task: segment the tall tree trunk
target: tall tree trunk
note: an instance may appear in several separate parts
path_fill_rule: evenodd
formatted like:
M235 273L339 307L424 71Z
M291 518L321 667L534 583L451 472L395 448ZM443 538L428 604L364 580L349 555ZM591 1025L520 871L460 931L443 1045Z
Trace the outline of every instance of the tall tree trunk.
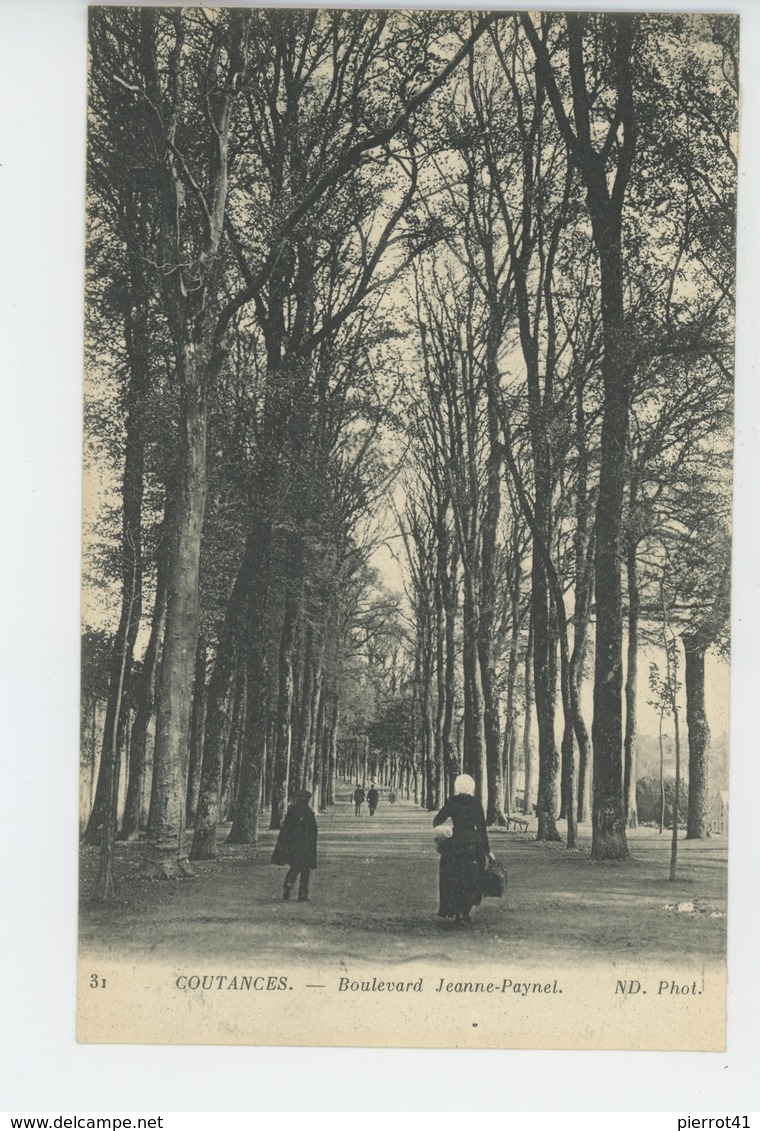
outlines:
M634 152L636 129L630 62L635 24L622 18L617 21L617 40L614 54L620 119L625 136L612 191L605 161L587 138L589 151L582 167L600 272L603 355L602 359L603 411L596 530L595 580L596 606L596 639L593 725L594 791L592 857L596 859L627 858L625 798L623 792L622 673L622 596L621 571L626 463L622 455L627 449L633 372L626 344L629 331L626 326L623 290L622 206ZM571 18L571 68L575 74L583 67L583 18Z
M121 713L121 701L124 688L127 666L130 650L127 638L124 638L121 664L117 684L115 705L112 717L112 726L109 749L103 755L109 759L108 778L110 792L101 839L100 870L92 895L92 899L99 902L112 900L115 895L113 868L117 815L119 768L119 743L118 732ZM133 580L131 590L133 594L133 600L137 601L137 591ZM128 618L134 614L131 606L128 610ZM136 574L137 566L134 561L133 566Z
M506 825L504 814L504 778L502 768L502 748L498 712L498 701L495 685L495 673L492 662L493 655L490 660L482 653L488 650L487 646L481 650L481 671L484 705L484 728L486 751L487 793L488 798L487 825Z
M305 778L305 787L314 793L317 802L321 783L319 776L320 762L319 754L320 750L320 734L319 727L321 711L325 645L325 637L324 626L319 626L317 646L314 650L314 673L312 683L312 693L309 714L309 729L308 772Z
M565 819L567 823L567 846L569 850L576 846L577 829L576 825L575 788L574 733L575 724L570 673L570 655L567 620L562 589L556 570L550 562L549 566L553 598L552 607L560 651L560 682L563 711L563 733L561 745L561 786L565 809Z
M284 613L280 637L278 669L278 695L275 744L273 754L273 775L270 829L280 829L287 805L292 735L292 719L294 692L294 660L303 595L303 572L300 553L296 553L298 547L292 546L288 551L286 563L286 585ZM299 568L291 568L291 563ZM298 546L302 543L299 537Z
M207 660L207 647L204 639L199 637L197 646L191 720L190 741L190 750L186 804L186 822L189 827L194 825L197 812L204 737L207 694L206 674Z
M560 840L554 817L558 762L554 732L554 714L557 679L556 654L559 641L561 662L560 679L564 721L562 746L563 766L562 784L566 803L565 809L568 826L568 847L574 847L576 831L573 794L574 784L574 745L573 738L575 723L570 673L570 655L567 620L562 587L545 535L551 531L550 500L545 490L549 465L542 429L534 425L532 429L536 483L536 508L531 507L515 460L507 417L502 411L501 417L505 438L505 459L524 515L531 531L533 552L531 606L531 638L533 649L534 688L539 734L538 840Z
M417 802L417 789L416 766L418 746L418 711L420 668L419 645L419 636L416 641L414 671L412 682L411 713L411 763L415 770L415 805ZM409 785L407 791L407 799L409 799Z
M576 493L576 526L574 538L575 580L575 605L573 617L573 648L570 660L570 685L575 733L579 756L578 769L577 820L585 822L587 818L588 790L588 777L591 755L591 745L582 707L582 691L592 607L594 575L593 566L595 540L592 509L588 488L589 456L583 400L583 383L580 375L576 384L575 418L578 453L578 467Z
M479 652L484 704L484 722L488 788L486 818L487 824L505 825L503 809L504 784L502 774L502 759L498 698L496 685L495 628L497 604L497 560L496 545L501 506L501 471L502 459L498 423L494 407L489 398L487 411L489 447L486 469L486 504L481 527L481 596L479 622Z
M319 744L320 770L319 812L325 812L331 801L330 795L331 789L329 759L330 727L327 722L330 712L330 708L328 704L328 698L324 686L320 702L320 711L318 724Z
M512 608L507 661L504 742L502 756L505 787L505 807L506 815L510 814L514 801L517 747L517 715L516 704L517 682L520 658L519 651L522 620L520 596L521 563L515 536L513 544L512 568L509 586L510 599Z
M616 390L614 376L610 373L606 397L602 436L599 502L597 511L596 594L597 619L594 694L594 714L592 733L594 763L592 856L596 859L627 858L628 852L625 831L625 807L623 789L622 677L622 628L620 554L622 542L622 510L625 481L624 462L620 454L626 448L628 422L628 398L624 391Z
M311 789L313 807L318 811L322 811L324 807L324 697L320 688L317 707L313 741L314 747L314 764Z
M562 794L565 799L565 817L567 824L567 845L568 849L576 848L577 832L577 816L575 804L575 793L574 736L572 710L564 709L564 715L563 734L561 744L561 758ZM567 689L563 694L567 695Z
M248 597L267 561L270 551L271 528L268 522L256 516L251 526L240 567L228 599L207 695L205 728L198 803L190 859L195 860L213 859L216 855L217 826L221 818L221 801L225 755L230 746L230 729L235 741L233 709L239 710L242 695L234 693L233 682L239 663L246 622L245 614Z
M685 634L682 638L684 646L685 668L686 710L689 752L689 783L686 839L700 839L705 837L707 832L708 794L708 757L710 738L710 731L705 709L705 660L706 648L692 637Z
M680 732L680 714L676 698L677 676L677 667L673 674L673 683L672 706L674 726L675 766L674 798L673 805L670 870L669 875L669 881L676 881L677 875L678 839L681 790L681 755Z
M89 748L89 762L91 769L89 784L88 805L87 810L88 818L91 811L94 800L94 793L96 785L96 772L98 757L97 753L98 747L98 700L97 695L94 695L92 701L91 730Z
M112 655L111 674L102 741L101 756L93 805L83 839L84 844L100 845L104 828L108 818L108 811L112 794L110 775L113 763L110 755L111 735L116 725L118 731L123 734L125 715L129 702L132 660L138 626L137 611L140 601L136 593L130 594L125 591L129 603L122 606L122 614L114 641L114 651ZM133 623L128 620L130 607L135 610ZM122 716L116 721L114 715L118 705ZM126 664L123 676L120 674L123 660Z
M240 766L240 776L234 804L232 825L227 840L227 844L255 844L257 839L260 798L261 769L265 753L268 731L269 705L269 673L267 636L271 575L271 555L267 552L266 557L249 597L246 631L247 648L246 665L247 703Z
M232 824L226 844L255 844L257 840L261 790L261 772L267 740L267 696L261 692L262 677L267 678L266 658L261 649L251 647L248 652L246 663L246 692L243 726L237 753L237 771L232 808Z
M230 819L237 792L247 713L248 689L248 671L245 652L239 660L235 683L234 696L229 705L230 716L228 729L225 735L221 777L221 794L219 804L219 823L227 823Z
M313 685L313 627L307 623L304 629L301 648L302 656L299 667L298 696L294 701L294 714L298 710L292 737L292 761L289 787L291 795L297 790L305 787L310 736L309 731Z
M177 383L180 392L178 477L173 548L168 584L167 616L156 733L148 838L150 850L149 875L171 878L190 871L183 858L185 785L183 767L188 745L192 682L198 631L198 590L201 540L207 489L206 449L209 382L222 358L217 355L211 297L214 290L227 208L230 122L247 63L247 14L233 9L225 49L227 75L219 77L214 98L207 100L208 134L205 196L195 180L190 187L176 148L176 128L185 108L182 102L185 93L182 14L175 23L176 39L166 75L159 66L159 13L151 8L140 9L141 33L139 51L149 105L154 113L148 116L152 152L158 156L156 171L161 210L159 248L164 263L173 263L176 269L161 272L160 279L175 354ZM184 205L188 191L201 196L205 222L198 233L191 230Z
M530 155L526 153L524 159L528 165L525 174L523 211L526 230L523 251L518 255L512 239L516 295L521 345L527 374L530 444L533 465L534 501L531 507L515 456L509 419L493 378L489 380L491 402L497 411L504 438L504 457L532 538L531 598L534 686L538 739L538 757L537 840L557 841L561 839L556 825L555 812L559 764L555 732L557 668L556 647L556 623L553 618L550 590L551 551L553 522L552 513L553 472L547 418L553 407L553 389L549 378L554 359L548 365L542 393L538 343L532 322L528 294L528 228L531 222L528 187L531 182Z
M423 646L424 650L422 673L422 685L421 700L424 792L423 805L428 811L433 811L436 805L435 798L434 770L435 758L435 727L433 703L433 645L428 614L428 625Z
M119 788L117 792L117 829L120 814L123 819L126 796L128 777L128 754L130 749L133 720L133 712L129 704L123 715L124 721L123 732L120 737L120 749L119 753L120 767Z
M273 788L274 764L274 754L276 743L277 721L276 710L270 710L268 721L268 728L267 741L265 747L266 760L262 770L262 806L265 811L271 811Z
M452 544L449 571L447 575L444 596L445 624L445 707L442 726L442 738L444 757L445 778L447 785L447 796L453 792L453 781L459 771L459 754L455 728L456 682L457 653L456 648L457 576L458 562L455 544Z
M335 804L335 780L338 773L338 739L340 704L339 693L336 687L330 721L328 756L328 776L329 784L328 805Z
M225 752L229 742L229 733L235 723L227 717L236 700L232 685L237 653L232 639L223 632L218 645L206 699L206 716L198 798L190 860L214 859L216 855L216 836L220 815L223 768Z
M170 526L168 502L167 513L156 562L156 591L150 635L144 656L140 681L136 695L137 709L130 740L128 787L121 832L122 840L135 840L142 826L143 799L148 768L148 729L155 713L158 687L159 671L166 617L167 594L166 587L168 564L168 536L165 532Z
M583 658L573 664L576 654L574 645L571 672L571 682L570 687L573 700L573 714L576 738L579 754L576 816L579 823L587 821L588 787L588 774L591 758L591 744L582 709L582 680Z
M626 813L628 826L634 828L638 826L636 790L637 692L639 617L640 603L637 562L637 545L630 543L627 552L628 603L628 638L625 692L626 711L625 722L624 767L624 794L626 801Z
M485 708L482 685L480 658L478 648L478 606L471 573L468 567L465 572L463 631L464 717L464 748L463 755L464 771L475 778L477 793L485 812L488 805L488 770L484 712Z
M173 878L190 872L184 861L184 815L185 787L183 763L188 744L192 687L198 628L198 590L201 540L206 498L206 373L198 341L189 336L181 349L181 420L182 438L172 554L167 587L168 593L164 648L161 670L148 835L150 851L149 874L163 878Z
M626 324L623 285L622 209L635 151L637 130L630 57L638 21L624 16L610 18L610 77L616 93L615 120L620 141L612 170L606 145L599 148L589 120L590 99L584 55L584 37L589 17L581 14L567 14L569 68L573 103L572 125L566 110L545 40L540 38L530 15L522 14L520 23L535 53L537 66L570 156L584 181L594 243L599 263L603 353L601 365L603 390L601 450L596 522L595 585L597 615L592 739L594 763L592 856L596 859L627 858L623 785L621 560L626 469L623 454L627 449L633 370L630 347L631 327Z
M533 670L533 681L538 732L538 761L537 840L557 841L561 839L556 825L555 814L559 760L555 737L556 689L556 658L551 655L552 643L550 603L544 568L534 545L532 580Z
M435 721L433 786L434 792L434 809L440 809L442 802L442 791L444 787L446 760L446 739L444 733L447 711L446 658L446 616L444 604L444 595L448 565L448 549L445 519L439 512L436 542L437 549L436 576L434 591L435 609L434 613L435 635L436 704Z
M523 736L524 779L525 814L531 817L533 813L532 801L533 783L532 721L535 699L533 681L533 619L531 614L529 621L529 630L525 661L524 680L524 694L525 706Z
M80 833L83 834L91 810L96 779L97 739L96 733L97 695L92 695L84 699L84 689L81 707L80 734L82 756L80 768Z
M705 708L705 657L707 650L719 637L728 619L730 608L730 560L727 560L717 585L713 604L698 625L682 636L685 658L685 681L688 739L689 743L689 789L687 839L704 837L707 831L708 787L708 761L710 734Z
M144 467L144 416L149 377L149 345L146 330L148 320L146 287L143 269L135 264L135 255L130 255L129 301L124 314L124 336L128 365L127 404L122 492L122 522L121 551L122 567L120 620L114 639L111 659L108 697L99 772L94 801L84 838L86 843L98 844L109 815L112 793L110 774L113 762L110 751L114 727L124 727L124 717L116 720L114 712L129 710L130 686L134 648L142 612L142 511ZM128 220L135 208L131 205L127 207Z

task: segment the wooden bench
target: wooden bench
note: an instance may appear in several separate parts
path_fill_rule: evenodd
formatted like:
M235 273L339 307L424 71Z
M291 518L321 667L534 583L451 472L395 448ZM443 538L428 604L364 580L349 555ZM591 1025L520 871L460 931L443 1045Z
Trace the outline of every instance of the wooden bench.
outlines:
M514 828L518 829L523 832L527 832L529 823L527 819L517 817L509 816L505 818L507 830Z
M510 831L518 830L522 832L527 832L529 827L529 823L528 819L524 817L506 816L503 823L494 824L488 827L489 836L492 833L506 833Z

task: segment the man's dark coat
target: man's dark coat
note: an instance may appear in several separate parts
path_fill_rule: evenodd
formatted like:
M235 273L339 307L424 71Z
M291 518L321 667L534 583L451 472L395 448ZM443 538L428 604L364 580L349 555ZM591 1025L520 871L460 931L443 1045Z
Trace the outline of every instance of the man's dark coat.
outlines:
M315 869L317 865L317 822L313 811L307 802L295 801L289 808L284 818L274 850L271 863L281 865L286 864L291 867Z

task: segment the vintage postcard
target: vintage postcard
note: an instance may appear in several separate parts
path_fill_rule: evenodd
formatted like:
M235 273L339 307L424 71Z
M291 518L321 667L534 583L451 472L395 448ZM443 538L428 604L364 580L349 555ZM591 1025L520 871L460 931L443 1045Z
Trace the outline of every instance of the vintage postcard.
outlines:
M727 14L94 6L89 15L84 534L78 1035L81 1042L717 1051L726 1045L729 646L739 19Z

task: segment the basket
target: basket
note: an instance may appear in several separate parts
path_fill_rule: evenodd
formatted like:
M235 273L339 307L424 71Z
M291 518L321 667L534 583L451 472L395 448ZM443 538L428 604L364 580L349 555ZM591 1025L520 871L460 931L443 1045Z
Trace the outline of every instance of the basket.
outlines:
M493 898L502 898L507 886L507 878L506 869L495 861L489 859L486 869L483 874L482 885L482 893L484 897Z

